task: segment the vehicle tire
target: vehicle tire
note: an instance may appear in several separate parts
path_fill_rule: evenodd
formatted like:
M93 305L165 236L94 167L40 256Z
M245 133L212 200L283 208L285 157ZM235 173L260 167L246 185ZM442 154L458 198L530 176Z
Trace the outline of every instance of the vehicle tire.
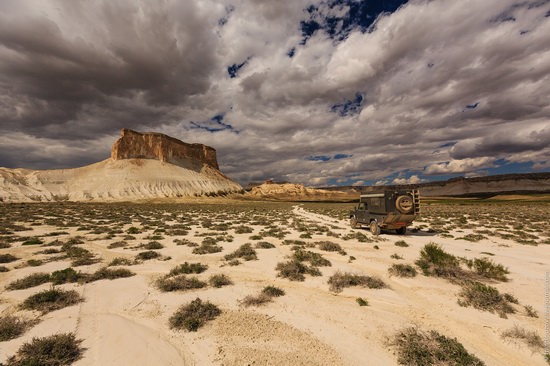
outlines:
M356 217L352 217L350 220L350 224L351 228L356 229L357 229L361 226L357 223L357 221Z
M373 235L378 236L381 232L381 230L376 221L372 220L370 224L370 230Z
M404 235L406 233L407 229L405 226L397 229L396 228L396 233L400 235Z
M404 214L409 213L412 211L413 207L413 198L407 195L402 195L404 196L399 196L396 200L395 204L398 211Z

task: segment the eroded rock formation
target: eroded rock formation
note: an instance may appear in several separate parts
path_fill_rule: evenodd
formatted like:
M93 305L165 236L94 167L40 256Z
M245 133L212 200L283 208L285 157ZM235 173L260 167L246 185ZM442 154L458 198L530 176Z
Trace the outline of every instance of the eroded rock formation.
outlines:
M219 170L216 155L216 149L202 144L190 144L160 133L141 133L128 129L123 129L120 137L114 144L112 148L111 157L114 160L133 159L153 159L185 167L188 167L190 162L200 166L204 164Z

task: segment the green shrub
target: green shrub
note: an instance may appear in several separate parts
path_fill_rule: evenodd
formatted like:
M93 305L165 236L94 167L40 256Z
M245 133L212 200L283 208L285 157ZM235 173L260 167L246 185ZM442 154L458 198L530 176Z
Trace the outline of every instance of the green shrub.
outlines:
M492 260L485 258L475 258L471 263L470 268L472 268L475 273L483 277L497 280L505 282L509 281L506 275L510 273L509 270L500 264L495 264Z
M185 329L189 331L196 331L207 322L216 318L221 314L221 310L215 305L209 302L203 302L201 299L197 298L190 303L179 308L169 319L169 324L171 329Z
M453 255L447 253L437 244L433 243L429 243L421 250L420 257L414 264L418 265L426 276L432 276L452 278L457 278L464 277L464 272L460 267L458 258Z
M20 305L22 309L40 311L44 314L53 311L74 305L85 300L75 291L71 290L67 291L56 288L42 291L36 294L30 296Z
M161 257L161 254L157 252L152 250L148 250L148 251L141 252L136 255L136 259L139 260L149 260Z
M123 266L121 265L129 266L135 264L135 262L127 258L121 257L116 257L111 260L111 262L106 266Z
M398 363L402 365L413 366L446 365L483 366L485 363L475 356L470 354L457 339L448 338L435 331L425 332L421 331L414 327L410 327L405 329L394 336L391 344L397 349Z
M0 266L0 273L4 272L8 272L9 270L9 268L5 266Z
M368 301L362 298L356 298L356 302L360 305L358 306L367 306L369 305Z
M501 318L507 318L507 314L516 312L514 308L510 305L510 301L494 287L475 281L464 281L462 284L462 289L459 295L462 299L458 302L460 306L472 306L477 309L492 312L490 313L497 312Z
M110 249L121 248L129 246L127 245L129 244L125 241L116 241L118 242L114 242L110 244L109 244L107 248Z
M36 238L32 238L23 242L22 245L26 246L27 245L39 245L44 244L43 240L39 238L35 237Z
M373 289L377 289L386 288L387 286L382 280L377 277L373 277L364 275L359 275L346 272L343 273L338 270L334 275L329 278L328 282L330 291L337 292L341 292L345 287L358 286L367 287Z
M16 260L20 259L10 254L0 254L0 263L9 263L14 261L18 261Z
M152 241L148 243L141 246L142 248L150 250L161 249L165 247L160 243L156 241Z
M18 337L27 331L27 330L38 322L35 320L27 320L19 317L8 315L0 318L0 342L7 341Z
M105 279L112 280L120 278L124 278L131 277L135 275L135 273L127 269L123 268L112 269L112 268L103 267L98 270L86 278L85 279L86 282L92 282Z
M395 241L394 245L400 247L409 247L409 243L408 245L404 240L400 240L396 242Z
M264 241L263 241L255 244L255 247L261 249L266 249L275 248L275 245L271 243Z
M83 341L76 338L74 333L62 333L46 337L40 338L33 338L30 343L24 343L18 350L16 355L8 359L6 366L53 366L70 365L80 359L84 350L79 344Z
M279 288L272 286L265 286L261 293L271 297L279 297L285 295L285 291Z
M394 275L400 277L416 277L417 273L416 269L412 266L408 264L393 264L388 270L388 271L390 275Z
M242 245L237 249L237 250L230 254L225 255L224 258L227 260L231 260L237 258L241 258L247 261L253 260L257 260L257 253L252 247L250 243L246 243Z
M43 261L41 260L34 259L30 259L28 260L27 261L27 265L32 266L30 267L35 267L39 266L43 264Z
M179 265L171 269L169 273L170 276L174 276L180 274L199 274L207 270L209 266L198 263L190 263L186 262L184 263Z
M208 242L204 242L203 240L203 243L199 246L194 248L192 252L193 254L197 254L201 255L215 253L220 252L224 249L222 247L214 243Z
M52 272L50 276L50 279L53 285L57 285L67 283L72 283L77 282L81 278L81 274L75 271L73 268L70 267L65 269Z
M155 283L158 288L163 292L180 291L184 291L194 289L203 288L207 286L205 282L200 280L196 277L188 277L185 275L182 274L174 276L166 276L158 279Z
M309 274L313 276L320 276L321 274L316 267L308 267L296 260L290 260L286 262L281 262L277 264L276 269L279 273L278 272L278 277L286 278L292 281L305 281L305 274Z
M313 266L331 266L331 262L323 257L321 254L303 250L298 248L293 254L292 259L302 262L305 261L309 262Z
M228 275L222 274L211 275L208 281L209 285L216 288L220 288L227 285L232 285L233 283L229 277L227 276Z
M12 282L6 286L6 290L18 290L25 289L33 287L38 286L45 283L50 282L50 275L46 273L34 273L25 277Z

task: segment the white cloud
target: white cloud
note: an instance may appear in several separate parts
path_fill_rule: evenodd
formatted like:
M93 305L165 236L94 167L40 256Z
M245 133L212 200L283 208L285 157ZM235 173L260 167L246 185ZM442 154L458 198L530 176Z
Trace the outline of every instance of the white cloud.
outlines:
M354 30L339 43L320 30L303 44L300 23L309 16L304 10L310 4L320 5L320 0L234 2L207 0L174 1L138 0L73 2L17 0L0 1L0 105L0 135L31 136L36 149L47 152L37 159L0 144L0 165L39 168L82 165L93 161L101 149L107 155L121 128L163 132L188 142L204 143L217 149L222 171L240 182L261 181L269 177L312 185L351 180L383 181L393 174L406 171L429 175L472 172L489 167L497 158L512 162L549 162L550 78L550 23L545 15L550 9L550 3L534 6L509 0L433 0L413 0L395 12L379 18L373 32ZM354 99L357 92L364 96L360 113L341 117L330 108ZM211 117L222 114L232 128L213 133L192 126L190 122L212 126ZM305 160L310 156L332 156L349 153L350 158L323 162ZM46 151L47 146L58 146L56 155L76 157L61 160ZM228 67L245 63L234 78L229 78ZM510 14L516 21L499 21L501 14ZM438 148L451 141L458 142L450 149ZM334 15L347 7L325 11Z
M424 182L426 180L421 179L418 175L412 175L412 176L407 179L408 178L395 178L392 182L391 184L397 185L408 184L416 184Z
M425 169L425 173L429 175L444 174L464 173L468 172L472 172L481 168L486 168L492 166L493 159L489 157L482 157L478 158L470 158L458 160L452 160L448 162L442 163L433 164L429 166Z
M359 180L355 182L351 185L354 186L361 186L365 185L365 181L361 180Z

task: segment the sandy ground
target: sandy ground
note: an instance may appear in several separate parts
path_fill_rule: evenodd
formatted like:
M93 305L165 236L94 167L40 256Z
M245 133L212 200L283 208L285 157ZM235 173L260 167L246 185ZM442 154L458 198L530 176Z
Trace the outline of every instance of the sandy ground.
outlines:
M104 280L84 285L68 284L59 287L76 290L87 300L80 304L46 314L41 322L20 337L0 344L0 363L15 353L20 346L33 338L64 332L75 332L86 350L77 365L396 365L397 357L388 340L398 331L413 324L424 330L435 330L448 337L457 338L465 348L489 365L546 365L542 355L519 343L512 343L501 338L501 333L517 324L544 337L545 325L544 315L545 271L550 270L550 252L545 245L528 246L497 238L488 238L476 243L448 238L424 231L401 236L383 232L378 243L367 243L315 234L307 242L327 240L340 244L347 252L346 256L313 248L332 262L332 267L320 267L322 277L307 276L305 282L293 282L277 276L276 265L292 254L290 246L281 245L282 239L264 238L277 246L272 249L257 249L258 259L233 267L225 265L224 256L250 240L251 234L234 234L234 242L223 243L224 252L204 255L191 254L192 248L173 244L173 236L159 241L166 246L159 251L171 260L153 260L129 267L137 276L112 281ZM492 260L510 268L510 282L492 284L502 292L510 292L519 299L518 312L504 319L495 314L456 304L460 287L442 279L419 275L414 278L389 277L388 268L393 263L413 263L423 246L431 242L439 243L449 253L470 258L483 257L482 251L493 253ZM207 263L210 269L197 276L203 280L216 273L226 273L235 284L218 289L210 287L194 291L161 293L152 282L183 261ZM12 270L0 274L0 314L38 315L16 309L17 305L30 295L51 286L47 284L25 290L9 291L3 289L7 284L34 272L50 272L69 267L69 261L50 262L38 267L23 267L20 261L6 265ZM198 297L211 301L222 309L222 315L195 332L169 330L168 319L179 307ZM347 288L337 294L329 291L328 278L338 270L380 277L390 287L383 289ZM290 219L331 227L332 231L342 235L353 232L347 222L310 212L296 205ZM84 246L100 256L105 264L115 257L133 258L137 252L126 249L107 249L107 245L117 239L87 241ZM268 284L284 289L286 294L263 306L243 307L241 301L246 295L256 295ZM0 254L9 252L24 259L41 257L32 253L44 248L19 245L0 250ZM207 229L194 227L185 238L199 243L202 238L193 236ZM532 305L541 317L533 318L525 315L522 305ZM44 226L17 235L35 235L56 229ZM103 265L99 264L77 268L91 273ZM285 239L299 239L299 232L290 229ZM368 300L369 306L360 307L355 301L358 296ZM398 240L405 240L410 247L398 247L393 244ZM72 227L64 238L81 234ZM401 255L403 260L389 258L394 253ZM370 233L364 229L359 231L370 237ZM260 228L250 224L258 233ZM357 259L349 262L349 256Z

